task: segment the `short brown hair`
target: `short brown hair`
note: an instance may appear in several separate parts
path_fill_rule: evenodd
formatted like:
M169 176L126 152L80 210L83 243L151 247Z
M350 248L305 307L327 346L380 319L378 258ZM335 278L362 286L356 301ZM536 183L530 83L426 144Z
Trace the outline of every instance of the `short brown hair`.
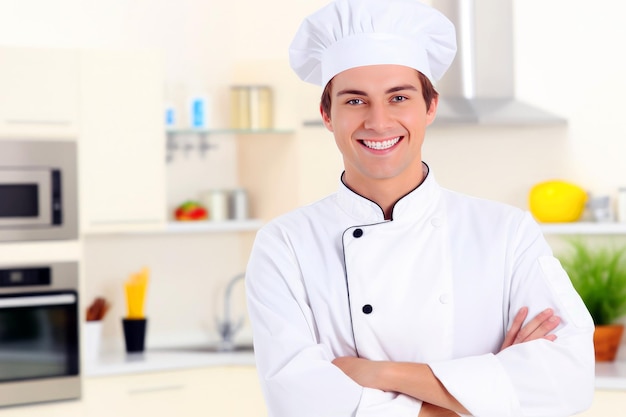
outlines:
M422 94L425 101L427 110L429 111L432 100L437 98L439 94L435 89L433 85L428 78L418 71L418 74L422 89ZM330 115L331 103L331 95L330 91L332 86L332 78L327 84L324 89L321 96L321 100L320 104L323 111L328 115Z

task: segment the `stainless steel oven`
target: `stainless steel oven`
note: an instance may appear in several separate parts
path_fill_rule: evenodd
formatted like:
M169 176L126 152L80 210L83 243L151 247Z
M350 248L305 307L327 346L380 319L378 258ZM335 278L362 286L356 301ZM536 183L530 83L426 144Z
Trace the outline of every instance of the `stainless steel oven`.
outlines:
M76 143L67 141L46 141L0 140L0 242L13 241L59 240L76 239L78 235L77 200L77 180Z
M78 264L74 262L53 263L53 264L0 266L0 407L22 404L79 398L81 394L81 382L79 342Z

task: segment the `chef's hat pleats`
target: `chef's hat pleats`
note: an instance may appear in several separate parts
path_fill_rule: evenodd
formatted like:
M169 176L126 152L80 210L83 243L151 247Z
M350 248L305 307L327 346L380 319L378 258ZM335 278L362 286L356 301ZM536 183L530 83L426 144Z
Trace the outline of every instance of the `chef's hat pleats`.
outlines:
M289 50L291 66L300 78L316 85L325 86L336 74L351 68L368 65L392 64L408 66L421 72L434 83L440 79L449 67L456 53L456 37L454 25L438 10L414 0L336 0L309 16L303 21L292 42Z

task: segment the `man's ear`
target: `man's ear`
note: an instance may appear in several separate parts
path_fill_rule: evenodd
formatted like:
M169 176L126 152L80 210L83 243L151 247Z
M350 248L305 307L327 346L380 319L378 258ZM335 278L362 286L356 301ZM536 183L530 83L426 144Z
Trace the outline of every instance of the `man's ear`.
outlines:
M426 115L427 117L426 124L429 125L435 120L437 110L438 106L438 95L431 100L431 103Z
M330 117L324 110L321 104L320 105L320 113L324 124L327 129L331 132L333 132L332 122L331 121Z

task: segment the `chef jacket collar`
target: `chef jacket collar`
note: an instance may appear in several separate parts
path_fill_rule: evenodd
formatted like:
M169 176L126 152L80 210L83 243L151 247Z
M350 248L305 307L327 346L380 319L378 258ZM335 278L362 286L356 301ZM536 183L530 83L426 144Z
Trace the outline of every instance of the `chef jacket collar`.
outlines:
M413 190L399 199L394 206L392 210L392 220L402 222L415 221L421 219L431 213L439 196L440 189L436 181L427 164L422 161L424 176L422 182ZM341 182L338 193L338 203L342 209L355 218L362 224L368 224L384 222L384 213L381 207L377 203L362 196L349 188L343 181L343 173L341 177Z

